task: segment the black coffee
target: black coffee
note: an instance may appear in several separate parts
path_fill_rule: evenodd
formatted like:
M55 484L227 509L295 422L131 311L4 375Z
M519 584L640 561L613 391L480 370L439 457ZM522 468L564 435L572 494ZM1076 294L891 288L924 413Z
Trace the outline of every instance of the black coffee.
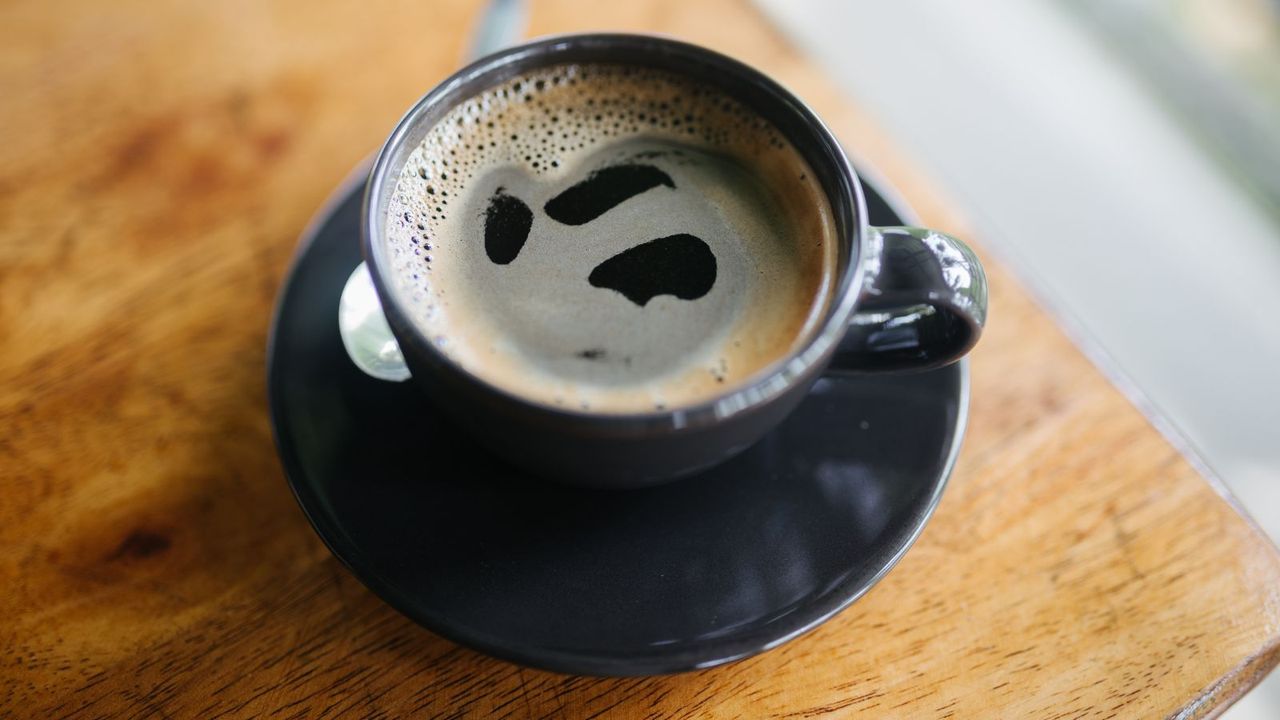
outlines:
M837 250L829 205L803 159L775 129L740 103L714 89L662 72L623 66L575 66L549 68L507 82L461 104L432 129L404 165L389 207L387 242L395 270L397 291L408 300L414 319L445 353L475 375L512 393L546 403L605 412L634 412L691 405L713 398L783 358L810 334L830 302Z

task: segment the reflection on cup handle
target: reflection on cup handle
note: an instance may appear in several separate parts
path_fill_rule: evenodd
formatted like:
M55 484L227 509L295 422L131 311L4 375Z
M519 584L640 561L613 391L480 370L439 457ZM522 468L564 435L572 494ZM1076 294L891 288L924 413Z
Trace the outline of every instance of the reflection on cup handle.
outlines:
M341 296L338 317L340 333L345 350L354 364L365 373L380 380L403 382L411 377L400 348L388 325L366 264L362 262L352 273L345 285Z
M934 230L914 227L870 227L866 271L856 312L829 368L833 371L916 371L942 367L962 358L976 344L986 321L988 299L986 275L978 258L962 241Z

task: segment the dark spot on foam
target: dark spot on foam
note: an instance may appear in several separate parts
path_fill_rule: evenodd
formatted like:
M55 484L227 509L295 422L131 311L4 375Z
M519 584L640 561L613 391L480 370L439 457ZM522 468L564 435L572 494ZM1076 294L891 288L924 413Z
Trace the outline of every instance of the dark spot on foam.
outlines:
M592 173L585 179L569 188L547 202L544 208L549 217L568 225L581 225L591 221L628 199L660 185L675 188L674 183L668 175L654 166L639 164L625 164L603 168Z
M485 214L485 252L494 264L505 265L514 260L526 242L532 223L533 215L528 206L518 198L505 194L503 188L498 188L490 201Z
M606 350L599 348L591 348L579 351L576 355L577 357L588 360L598 360L604 358L606 355Z
M592 286L615 290L643 308L651 298L661 295L672 295L683 300L694 300L707 294L713 286L716 278L716 260L708 245L701 239L689 234L678 234L653 240L633 247L601 263L590 274L588 280Z

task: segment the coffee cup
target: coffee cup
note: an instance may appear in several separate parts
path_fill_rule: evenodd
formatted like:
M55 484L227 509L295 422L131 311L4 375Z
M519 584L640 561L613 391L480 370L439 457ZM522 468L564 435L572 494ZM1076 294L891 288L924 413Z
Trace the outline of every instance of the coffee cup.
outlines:
M987 289L982 264L960 240L922 227L869 227L860 179L836 138L813 112L778 83L734 59L682 41L641 35L589 34L546 38L499 51L457 72L418 101L397 125L374 161L364 196L361 241L365 262L350 278L341 300L340 321L347 352L361 369L385 381L413 380L438 407L490 451L541 477L592 487L637 487L677 479L724 461L757 441L790 413L824 372L920 372L953 363L974 347L986 319Z

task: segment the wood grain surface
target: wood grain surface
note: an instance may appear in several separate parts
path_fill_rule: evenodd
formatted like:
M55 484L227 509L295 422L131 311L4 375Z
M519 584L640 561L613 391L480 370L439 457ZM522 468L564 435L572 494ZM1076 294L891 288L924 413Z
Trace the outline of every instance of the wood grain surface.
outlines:
M860 710L881 718L1196 718L1213 716L1280 660L1280 562L1275 551L1082 356L1000 265L988 258L993 299L989 332L973 358L972 420L957 472L935 518L900 566L853 607L807 636L761 656L722 668L671 677L604 681L532 671L475 654L421 630L375 599L328 554L293 501L274 453L265 405L264 348L272 304L300 231L328 194L381 140L411 102L459 65L477 8L472 2L194 2L22 0L0 8L0 716L47 718L600 717L843 717ZM815 106L855 152L880 167L934 226L964 234L961 222L874 125L741 0L638 0L615 4L537 0L530 33L626 28L675 34L733 54L776 76Z

